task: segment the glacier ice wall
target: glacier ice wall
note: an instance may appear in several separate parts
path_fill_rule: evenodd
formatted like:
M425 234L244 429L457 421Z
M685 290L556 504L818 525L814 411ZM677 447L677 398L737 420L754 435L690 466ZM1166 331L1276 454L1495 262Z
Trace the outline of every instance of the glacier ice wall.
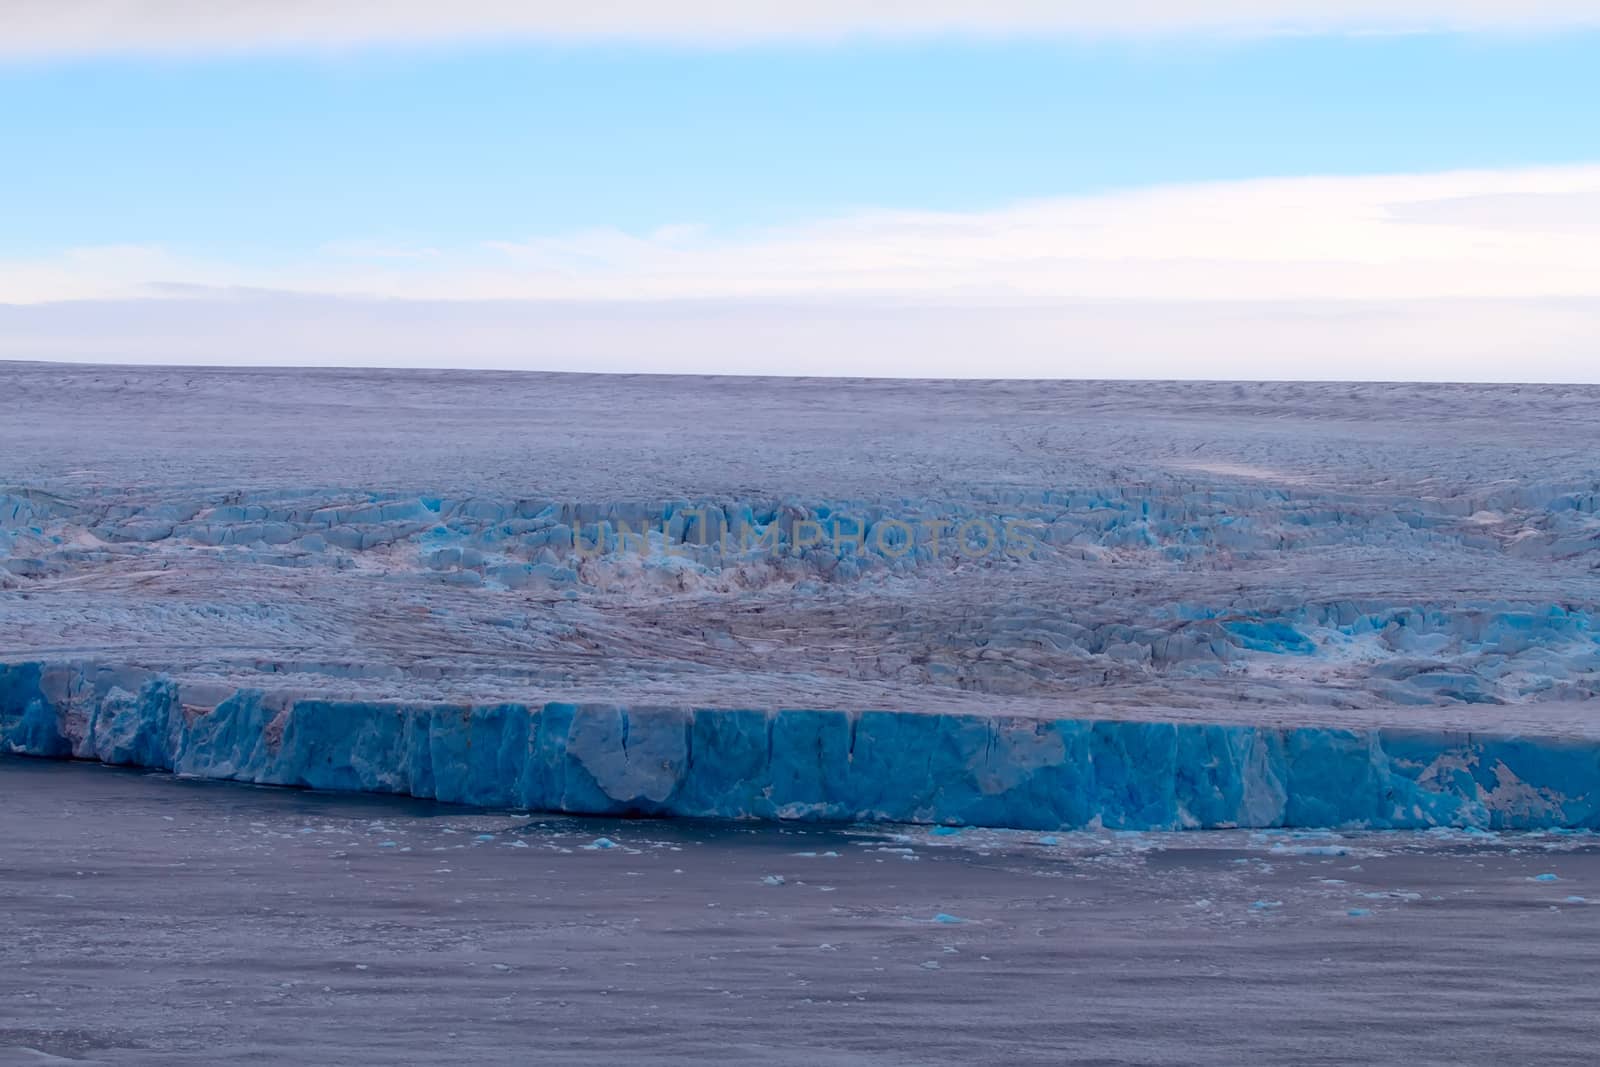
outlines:
M1041 829L1099 826L1121 829L1245 827L1484 828L1600 827L1600 741L1591 738L1523 737L1450 730L1109 721L883 711L725 710L559 703L486 705L302 699L253 688L186 687L157 672L92 664L27 661L0 666L0 751L166 769L185 775L277 785L401 794L467 804L589 814L927 822Z

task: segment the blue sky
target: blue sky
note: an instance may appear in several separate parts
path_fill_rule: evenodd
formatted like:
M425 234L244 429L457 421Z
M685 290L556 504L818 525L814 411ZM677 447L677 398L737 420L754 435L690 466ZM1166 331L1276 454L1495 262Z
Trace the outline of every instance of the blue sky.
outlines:
M315 301L629 301L704 310L709 302L934 309L1022 306L1058 314L1082 301L1119 301L1135 318L1199 299L1291 317L1346 301L1396 301L1393 313L1443 300L1560 301L1560 319L1504 305L1506 330L1548 339L1550 376L1579 374L1596 354L1575 341L1600 294L1600 267L1566 237L1591 232L1600 203L1593 167L1600 162L1600 32L1581 4L1557 5L1557 26L1506 24L1409 34L1358 26L1289 34L1164 28L1113 32L815 32L566 34L537 26L494 44L428 21L395 37L342 24L330 40L260 42L153 20L148 42L56 36L44 17L35 46L0 53L0 198L0 357L159 359L161 337L180 361L217 348L188 299L275 300L274 316L294 316ZM541 348L538 328L506 326L529 340L460 357L487 365L567 366L572 352ZM1213 216L1247 234L1227 287L1184 273L1183 264L1232 259L1228 237L1189 224ZM157 334L112 345L110 321L143 300L158 300L170 320ZM381 361L377 336L279 353L288 362ZM619 337L602 345L616 369L654 369L646 343ZM759 331L704 337L708 351L744 352L783 325L781 315ZM1221 333L1197 357L1214 378L1269 363L1229 362ZM1242 349L1281 348L1294 334L1251 332L1247 322L1236 334ZM1361 283L1363 265L1394 266L1395 292ZM1412 285L1438 236L1442 281ZM1390 223L1356 247L1341 236L1378 217ZM1093 347L1114 364L1117 334L1094 332ZM1419 362L1418 376L1484 376L1454 375L1437 359ZM459 335L440 330L437 347L463 353ZM1018 361L1015 373L1048 373L1035 356ZM911 373L880 352L871 369ZM1155 206L1127 198L1161 190Z
M504 239L591 226L760 225L872 206L973 210L1020 200L1161 183L1283 175L1409 172L1600 160L1600 128L1591 111L1600 95L1600 34L1554 36L1288 37L1251 42L948 41L829 45L471 47L308 56L121 57L18 63L0 70L0 139L17 165L0 170L0 197L24 208L5 225L5 251L37 251L68 243L174 242L198 248L238 247L253 254L355 238L429 242Z

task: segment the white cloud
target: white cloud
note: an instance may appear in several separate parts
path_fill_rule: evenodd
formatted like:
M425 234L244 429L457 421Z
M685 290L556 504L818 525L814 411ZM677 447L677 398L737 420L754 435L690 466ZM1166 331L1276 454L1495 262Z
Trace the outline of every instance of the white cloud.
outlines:
M1121 0L768 0L451 0L207 0L7 0L1 15L0 54L24 55L138 50L191 51L261 47L345 46L373 42L418 42L515 37L558 40L618 38L703 42L855 36L909 36L953 33L1006 34L1041 33L1119 35L1201 32L1235 34L1444 30L1546 29L1600 24L1600 4L1593 0Z
M278 269L196 261L160 248L82 249L35 261L0 262L0 301L17 305L0 316L0 356L283 362L435 362L644 370L736 370L741 363L777 360L802 373L1418 378L1600 380L1600 169L1599 165L1418 175L1283 179L1177 186L1029 203L973 213L878 211L774 230L729 234L678 225L639 235L603 230L451 248L403 249L355 239L334 241Z
M331 241L280 268L192 261L173 251L147 247L75 250L33 262L0 262L0 301L137 296L147 283L276 289L405 299L666 300L692 299L871 300L949 305L1034 305L1087 300L1236 301L1600 297L1600 165L1549 168L1388 176L1274 179L1175 186L1026 203L970 213L875 211L763 231L722 234L692 226L669 226L638 235L605 229L457 247L406 248L356 239Z
M1015 308L706 301L678 302L386 301L234 291L201 298L0 306L0 358L202 365L394 366L623 372L994 378L1138 378L1563 382L1600 384L1600 301L1312 301L1211 304L1136 301Z

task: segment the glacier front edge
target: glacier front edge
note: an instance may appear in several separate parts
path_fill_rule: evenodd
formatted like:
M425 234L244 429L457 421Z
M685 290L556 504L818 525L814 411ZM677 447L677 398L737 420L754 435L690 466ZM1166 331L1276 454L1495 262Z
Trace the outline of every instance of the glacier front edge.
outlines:
M153 768L197 777L296 787L397 794L471 805L580 814L929 823L1048 830L1090 827L1131 830L1267 827L1402 829L1449 827L1490 829L1600 828L1600 741L1581 737L1512 735L1453 729L1132 721L883 711L705 709L558 703L536 705L317 700L252 688L193 686L147 670L98 663L0 663L0 752Z

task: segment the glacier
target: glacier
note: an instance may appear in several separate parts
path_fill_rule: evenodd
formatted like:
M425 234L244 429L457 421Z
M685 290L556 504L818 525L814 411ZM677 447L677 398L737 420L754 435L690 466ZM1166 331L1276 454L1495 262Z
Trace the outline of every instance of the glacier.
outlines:
M274 784L396 793L495 806L743 818L860 819L1026 827L1411 826L1592 826L1600 713L1600 388L1332 383L892 382L427 372L0 365L0 750Z
M188 776L307 788L400 794L468 805L584 814L928 823L1048 830L1093 827L1126 830L1267 827L1528 829L1555 827L1600 829L1600 737L1521 737L1459 730L1116 721L883 711L743 710L558 703L476 705L294 699L258 689L239 689L212 704L188 703L182 686L148 670L29 662L0 666L0 748L14 753L161 769Z

